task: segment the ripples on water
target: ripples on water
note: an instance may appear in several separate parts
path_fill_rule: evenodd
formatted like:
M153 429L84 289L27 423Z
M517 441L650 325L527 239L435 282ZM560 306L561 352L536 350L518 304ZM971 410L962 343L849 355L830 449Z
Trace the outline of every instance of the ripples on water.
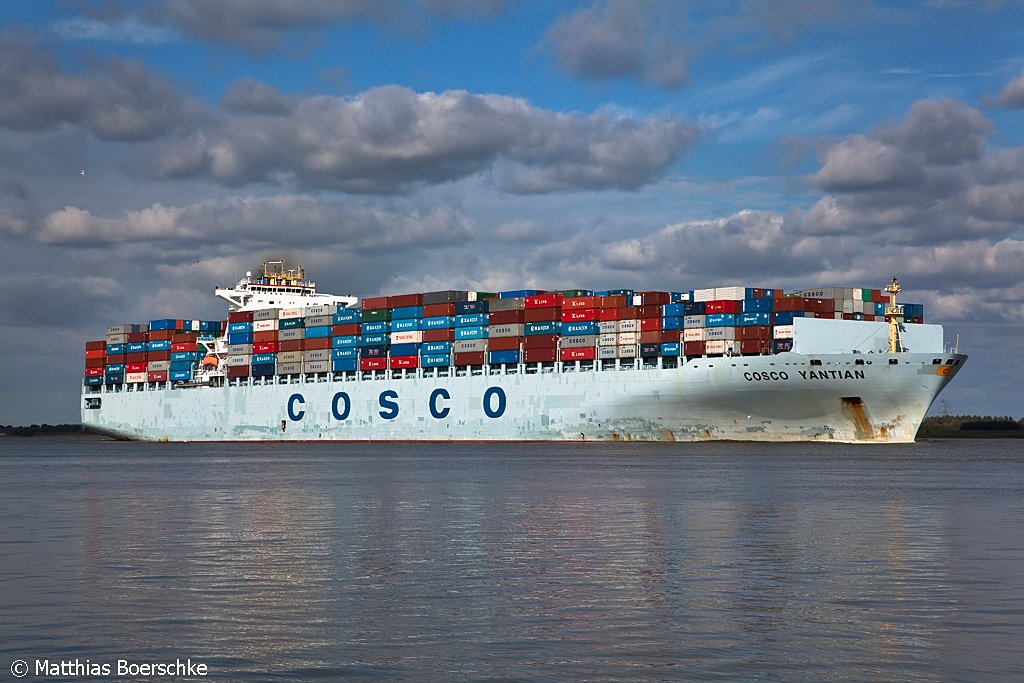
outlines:
M210 680L254 681L359 678L379 680L1021 680L1024 675L1024 455L1019 441L957 441L878 447L709 444L687 445L160 445L8 439L0 445L0 474L7 486L0 500L1 670L15 659L171 661L191 657L210 666Z

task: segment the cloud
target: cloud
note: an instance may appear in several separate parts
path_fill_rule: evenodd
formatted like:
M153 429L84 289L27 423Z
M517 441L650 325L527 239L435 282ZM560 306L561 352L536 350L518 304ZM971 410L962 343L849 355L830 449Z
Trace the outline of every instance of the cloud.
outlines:
M175 33L165 28L147 22L137 17L124 16L106 18L78 16L56 22L51 27L52 32L63 39L73 41L102 41L124 43L136 45L155 45L169 42L176 37Z
M135 141L154 138L165 133L178 123L185 110L184 98L172 84L140 63L113 59L89 68L82 75L68 75L61 73L55 59L20 38L0 35L0 91L4 94L0 102L0 126L16 130L45 130L64 124L82 125L104 140Z
M571 75L595 79L633 78L666 88L676 88L686 83L688 66L692 57L689 49L676 41L672 27L659 21L651 15L645 5L625 0L612 0L606 4L578 10L572 14L558 19L549 30L544 40L544 46L552 50L559 66Z
M224 103L236 113L200 133L162 144L150 161L150 173L158 177L183 177L206 173L223 183L234 186L280 179L293 180L304 186L354 192L390 192L418 184L443 183L497 168L498 185L506 191L525 194L552 192L572 188L636 188L659 176L697 140L697 127L679 118L635 119L604 114L555 113L535 108L520 98L455 91L419 93L399 86L377 87L350 98L318 96L288 100L270 88L249 79L230 87Z
M1024 108L1024 68L1021 73L1009 81L1000 93L994 97L987 100L993 106L1009 108Z

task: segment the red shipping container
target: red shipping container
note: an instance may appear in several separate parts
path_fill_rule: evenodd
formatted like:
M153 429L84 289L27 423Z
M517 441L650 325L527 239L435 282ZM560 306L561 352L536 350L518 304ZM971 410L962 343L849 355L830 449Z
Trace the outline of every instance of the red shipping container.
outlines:
M644 305L662 305L670 303L671 298L669 292L659 291L646 291L639 293L641 297L641 303Z
M749 339L749 340L740 340L740 353L747 355L770 353L771 341L768 339Z
M170 341L175 331L169 330L159 330L157 331L151 331L149 334L149 341Z
M586 296L582 297L575 297L565 298L562 303L563 313L567 309L571 310L584 309L593 309L598 307L598 297L590 296Z
M662 343L662 332L658 329L653 331L641 331L639 338L639 343L644 344L658 344Z
M421 306L423 297L422 293L414 293L412 294L406 294L387 297L387 308L399 308L413 306Z
M228 313L227 321L230 323L241 322L253 322L253 311L232 311Z
M556 346L559 338L558 334L551 334L549 335L533 335L524 337L523 347L525 349L552 348Z
M801 312L809 310L806 299L799 297L784 297L773 302L773 310L785 312Z
M629 302L625 296L617 295L613 296L603 296L597 297L596 308L610 308L615 309L625 307L629 305Z
M767 339L771 339L771 326L749 326L745 327L735 327L735 339L741 341L746 340Z
M99 358L90 358L85 360L85 368L103 368L105 365L105 360L104 356Z
M127 343L133 343L144 342L148 341L148 332L131 332L126 335Z
M834 319L834 312L813 312L812 317L820 319Z
M681 342L682 332L681 330L666 330L661 333L660 343L677 343Z
M300 339L294 339L290 340L278 341L278 348L279 352L291 352L304 350L304 340Z
M356 336L360 334L360 323L345 323L345 324L332 325L332 336L335 337Z
M105 340L96 340L92 341L87 341L85 345L87 351L101 350L105 350L106 344Z
M536 295L526 296L524 300L524 309L561 307L565 298L563 294L555 293L545 293Z
M166 382L168 379L168 371L164 370L160 371L151 371L147 373L147 380L150 382ZM228 377L239 376L248 376L248 366L239 366L246 370L246 375L232 375L230 371L234 368L228 368Z
M125 363L145 363L148 359L148 354L145 352L141 352L139 353L125 354Z
M95 367L86 367L84 377L90 377L101 376L105 373L102 365Z
M453 362L455 366L480 365L484 364L485 352L466 352L464 353L457 353L453 354Z
M499 311L488 314L488 325L494 325L518 324L524 322L524 310L515 310Z
M125 354L114 354L105 356L105 361L107 365L113 365L122 364L126 362Z
M171 338L172 343L177 343L194 342L198 340L198 332L175 332Z
M843 313L842 315L842 319L845 320L855 320L854 314L850 313Z
M566 362L581 360L593 360L596 356L596 348L592 347L582 347L580 348L571 348L561 349L560 354L561 361Z
M278 341L279 335L279 331L275 330L262 330L264 331L253 332L253 343L262 343Z
M637 319L637 307L628 306L616 309L617 313L617 319L620 320Z
M147 352L147 361L151 362L154 361L169 361L171 352L168 349L163 351L151 351Z
M613 321L618 320L618 316L619 308L599 308L597 311L597 317L598 321Z
M567 309L563 308L561 312L561 318L562 322L573 322L594 321L598 319L598 309Z
M489 351L519 350L522 342L523 337L498 337L488 339L487 347Z
M863 320L866 321L875 321L877 317L873 314L864 314L863 316Z
M374 310L390 308L388 304L388 297L384 296L379 297L366 297L361 300L361 308L364 310Z
M145 372L147 368L147 362L135 362L133 363L126 363L125 373L138 373Z
M662 326L662 321L661 317L648 317L639 319L640 332L655 331L660 331Z
M100 348L98 349L87 349L85 352L85 359L94 359L98 358L101 359L105 357L105 348Z
M701 356L705 354L705 341L694 341L692 342L685 342L683 350L685 356Z
M227 378L244 378L250 376L251 366L247 365L239 365L237 366L228 366L226 369Z
M525 323L534 322L556 321L560 319L560 308L552 307L535 308L523 310L524 315L523 319Z
M394 356L389 359L389 366L392 370L399 369L413 369L418 367L419 356Z
M706 302L705 307L706 314L728 313L737 314L742 312L742 302L734 300L716 300Z
M382 370L387 368L387 358L383 357L377 358L360 358L360 370L366 371L373 370Z
M553 347L548 348L528 348L524 350L524 363L547 362L556 362L558 355L558 350Z
M441 328L437 329L423 330L422 335L422 341L425 342L450 341L454 341L454 329L450 328Z
M650 318L662 318L662 305L646 304L637 308L637 318L641 319Z
M195 341L189 342L172 342L171 349L172 352L189 352L196 351L198 347Z
M315 350L330 349L332 346L332 339L328 337L324 338L307 339L303 340L303 350ZM254 353L255 351L255 343L254 345Z
M431 317L449 316L454 315L455 307L455 303L440 303L436 304L428 304L423 306L422 317L426 318Z
M279 349L279 343L276 341L270 341L268 342L262 342L258 343L254 342L252 346L252 354L278 353Z

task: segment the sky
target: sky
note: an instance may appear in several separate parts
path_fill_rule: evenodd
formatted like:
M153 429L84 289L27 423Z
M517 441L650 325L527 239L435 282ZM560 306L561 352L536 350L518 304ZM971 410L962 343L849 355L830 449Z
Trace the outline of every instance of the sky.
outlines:
M440 289L690 289L734 285L781 288L832 286L881 288L898 275L906 302L925 303L926 322L939 323L971 358L932 412L1024 416L1024 3L957 0L910 2L755 0L702 1L416 0L35 0L0 3L0 306L0 424L78 422L85 340L102 338L108 325L162 318L223 319L227 306L212 293L270 258L302 264L324 292L368 296Z

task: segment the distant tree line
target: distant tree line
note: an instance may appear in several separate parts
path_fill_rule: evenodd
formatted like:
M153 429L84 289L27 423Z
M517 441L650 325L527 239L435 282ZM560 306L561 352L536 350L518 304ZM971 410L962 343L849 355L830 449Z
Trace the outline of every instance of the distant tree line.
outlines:
M84 431L81 424L63 424L57 425L41 424L34 424L25 426L0 425L0 434L4 434L10 436L32 436L38 434L61 434L80 433Z
M955 432L992 432L996 431L1009 432L1016 432L1024 430L1024 417L1019 420L1009 416L944 415L924 418L919 433L923 435L930 433Z

